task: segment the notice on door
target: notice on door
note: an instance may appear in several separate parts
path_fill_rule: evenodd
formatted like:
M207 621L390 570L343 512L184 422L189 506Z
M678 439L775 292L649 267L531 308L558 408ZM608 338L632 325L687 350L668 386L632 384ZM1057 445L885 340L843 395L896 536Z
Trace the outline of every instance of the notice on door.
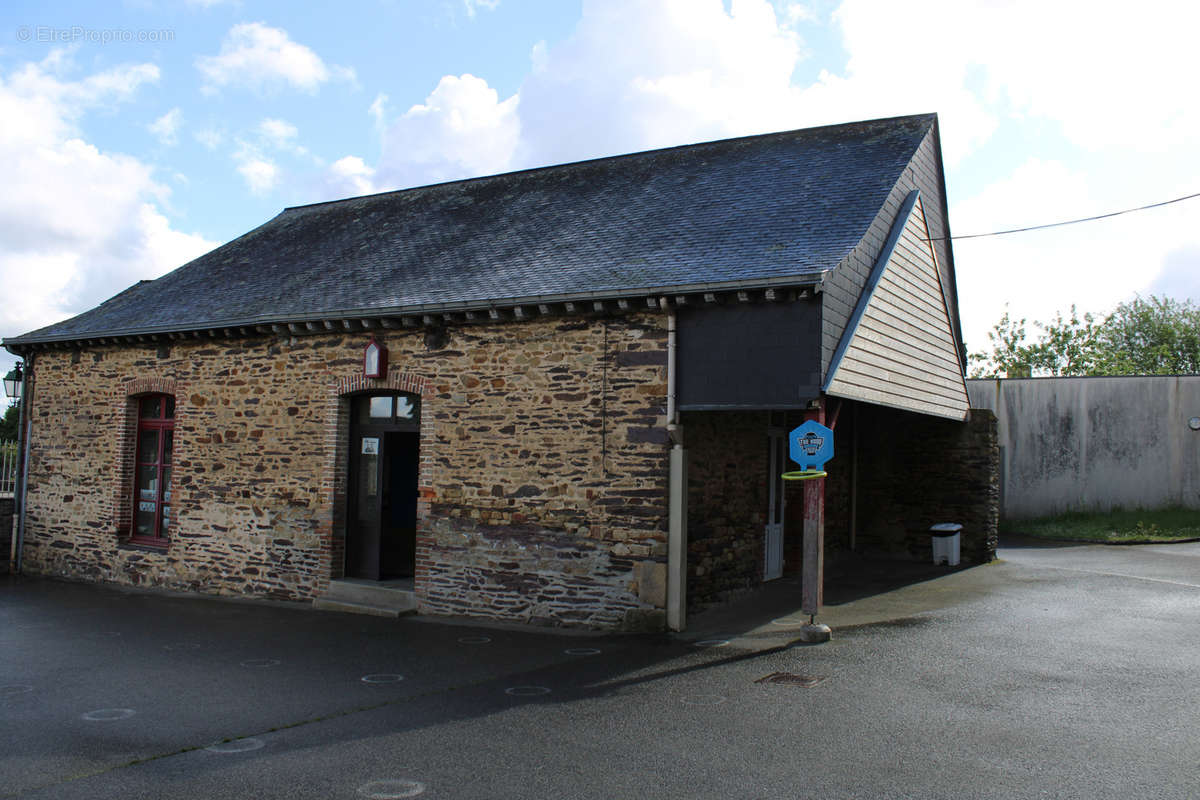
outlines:
M379 451L379 438L370 438L364 437L362 440L362 454L369 455L378 455Z

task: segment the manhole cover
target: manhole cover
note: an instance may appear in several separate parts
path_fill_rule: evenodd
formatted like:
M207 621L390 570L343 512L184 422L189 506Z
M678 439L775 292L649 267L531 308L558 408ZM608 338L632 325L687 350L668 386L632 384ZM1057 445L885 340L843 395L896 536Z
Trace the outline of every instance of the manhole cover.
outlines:
M755 683L767 683L801 687L802 688L810 688L824 681L827 678L820 676L812 676L786 672L774 672L756 680Z
M404 680L403 676L398 674L379 673L381 674L370 674L362 677L360 680L365 683L375 684L394 683Z
M136 713L133 709L123 708L109 708L88 712L82 715L82 719L90 721L113 721L125 719L132 716Z
M265 745L261 739L250 737L218 743L207 747L205 749L214 753L229 754L245 752L256 750L261 748Z

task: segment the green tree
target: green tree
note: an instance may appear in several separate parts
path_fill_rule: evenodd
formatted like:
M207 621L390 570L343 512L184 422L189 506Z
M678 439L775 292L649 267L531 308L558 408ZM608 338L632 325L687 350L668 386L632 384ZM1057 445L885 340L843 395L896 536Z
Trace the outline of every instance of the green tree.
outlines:
M1034 342L1027 341L1027 320L1012 320L1007 310L988 335L992 350L971 353L971 377L1026 377L1036 375L1086 375L1191 374L1200 373L1200 308L1189 300L1180 301L1152 296L1147 299L1137 297L1120 305L1100 323L1090 312L1080 315L1072 304L1067 320L1058 312L1051 323L1034 323L1040 334Z
M1190 300L1180 301L1169 298L1159 298L1152 295L1147 299L1135 296L1134 300L1119 305L1098 330L1096 374L1200 374L1200 308Z
M1027 377L1031 375L1033 360L1033 347L1025 344L1027 319L1013 320L1010 316L1006 306L1005 312L999 321L988 334L992 352L980 351L969 355L969 360L974 363L969 376L974 378L991 377Z
M1086 312L1080 320L1074 303L1071 305L1069 319L1064 320L1060 312L1056 312L1054 321L1048 324L1035 323L1042 333L1038 342L1031 347L1031 359L1033 370L1041 374L1058 375L1078 375L1095 374L1097 364L1100 326L1095 323L1093 315Z
M0 422L0 441L14 441L17 439L18 429L19 407L15 404L9 406Z

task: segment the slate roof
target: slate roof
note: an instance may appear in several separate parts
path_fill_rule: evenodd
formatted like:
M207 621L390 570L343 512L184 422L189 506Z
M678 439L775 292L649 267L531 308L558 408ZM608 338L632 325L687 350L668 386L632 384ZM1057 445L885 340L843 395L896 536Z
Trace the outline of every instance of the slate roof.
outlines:
M811 282L838 265L862 237L937 117L929 114L775 133L638 153L285 209L269 222L154 281L144 281L79 316L6 341L10 345L292 321L477 308L521 302L649 296L674 291L756 287Z

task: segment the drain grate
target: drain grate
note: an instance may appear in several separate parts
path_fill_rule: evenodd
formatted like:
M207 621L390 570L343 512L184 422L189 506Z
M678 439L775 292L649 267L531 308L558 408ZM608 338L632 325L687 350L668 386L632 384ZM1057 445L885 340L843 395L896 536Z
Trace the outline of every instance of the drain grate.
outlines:
M827 679L823 676L814 676L785 672L774 672L756 680L755 683L763 684L766 683L800 687L801 688L811 688Z

